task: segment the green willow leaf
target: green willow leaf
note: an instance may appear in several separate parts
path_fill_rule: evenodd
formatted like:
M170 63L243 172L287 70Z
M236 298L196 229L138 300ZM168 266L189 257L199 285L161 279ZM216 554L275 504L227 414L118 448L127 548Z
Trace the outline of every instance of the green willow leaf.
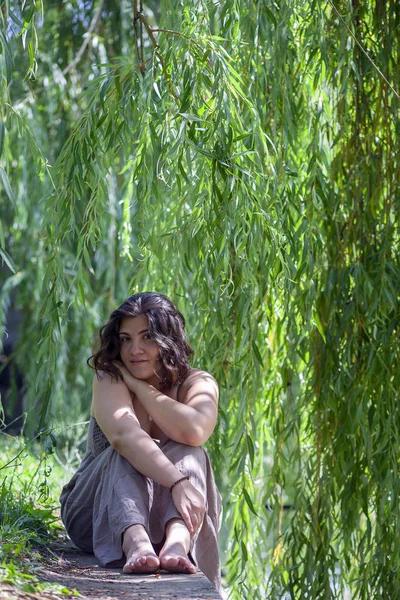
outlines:
M324 329L317 311L315 311L313 315L314 322L321 336L325 343L326 343L326 338L325 334Z
M258 362L262 367L263 365L263 360L259 349L256 343L253 340L252 345L253 351L256 358Z
M245 488L243 488L243 495L245 500L251 511L255 516L259 517L259 516L254 507L254 505L250 497L250 496Z
M16 273L16 267L11 257L6 251L5 249L0 247L0 255L2 259L8 267L12 273Z
M5 130L4 122L2 121L0 121L0 159L2 155L4 148Z
M0 178L7 196L14 207L16 206L15 199L11 186L8 176L4 169L0 166Z

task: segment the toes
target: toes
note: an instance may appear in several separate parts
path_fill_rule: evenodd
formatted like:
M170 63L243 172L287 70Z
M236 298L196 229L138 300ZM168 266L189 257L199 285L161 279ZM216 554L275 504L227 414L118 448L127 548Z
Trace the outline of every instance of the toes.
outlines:
M166 570L180 573L184 573L191 574L196 572L196 568L194 566L187 558L180 556L170 556L169 555L161 557L161 568Z
M192 563L187 559L183 557L180 557L179 564L182 569L183 572L188 573L193 573L197 570L196 569Z
M125 564L123 568L123 572L129 574L133 572L134 566L131 564Z
M142 567L142 562L141 564L140 559L136 559L136 560L130 562L126 564L123 568L123 572L126 573L130 574L134 573Z
M123 572L128 574L153 572L157 570L160 566L159 559L155 556L142 556L132 560L128 561L123 568Z
M154 569L158 568L160 565L159 559L155 556L147 556L149 557L145 557L145 561L147 564L149 568Z
M177 557L170 556L166 555L168 556L163 556L161 560L161 565L166 568L174 568L178 566L179 564L179 558Z

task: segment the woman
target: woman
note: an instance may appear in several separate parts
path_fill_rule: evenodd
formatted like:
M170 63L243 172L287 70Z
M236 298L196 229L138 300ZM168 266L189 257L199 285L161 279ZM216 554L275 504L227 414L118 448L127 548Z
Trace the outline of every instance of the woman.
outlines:
M213 432L217 420L218 386L208 373L190 368L188 358L193 353L186 339L184 318L168 298L158 293L146 292L132 295L115 311L100 331L100 349L91 358L95 371L87 453L71 481L64 487L60 498L62 519L73 542L82 550L94 553L103 566L125 557L124 573L151 573L160 568L173 572L194 573L196 563L217 588L221 584L217 540L221 506L207 454L202 446Z

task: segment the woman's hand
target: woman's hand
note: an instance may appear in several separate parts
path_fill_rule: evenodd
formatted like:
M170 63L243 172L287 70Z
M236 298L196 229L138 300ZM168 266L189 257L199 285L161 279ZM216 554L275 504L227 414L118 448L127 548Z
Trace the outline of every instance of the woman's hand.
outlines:
M118 361L113 361L114 366L120 371L123 378L123 381L130 391L134 392L135 382L137 381L135 377L129 372L122 362Z
M202 524L206 509L205 501L201 493L197 491L190 481L185 480L174 486L172 493L172 497L176 508L181 515L192 538L193 537Z

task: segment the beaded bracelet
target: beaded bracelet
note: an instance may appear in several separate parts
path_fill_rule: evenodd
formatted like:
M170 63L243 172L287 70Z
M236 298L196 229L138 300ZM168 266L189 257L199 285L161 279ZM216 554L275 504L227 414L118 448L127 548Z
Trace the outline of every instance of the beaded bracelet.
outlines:
M189 480L189 476L183 476L183 477L179 479L171 485L170 490L171 493L173 489L176 485L185 480Z

